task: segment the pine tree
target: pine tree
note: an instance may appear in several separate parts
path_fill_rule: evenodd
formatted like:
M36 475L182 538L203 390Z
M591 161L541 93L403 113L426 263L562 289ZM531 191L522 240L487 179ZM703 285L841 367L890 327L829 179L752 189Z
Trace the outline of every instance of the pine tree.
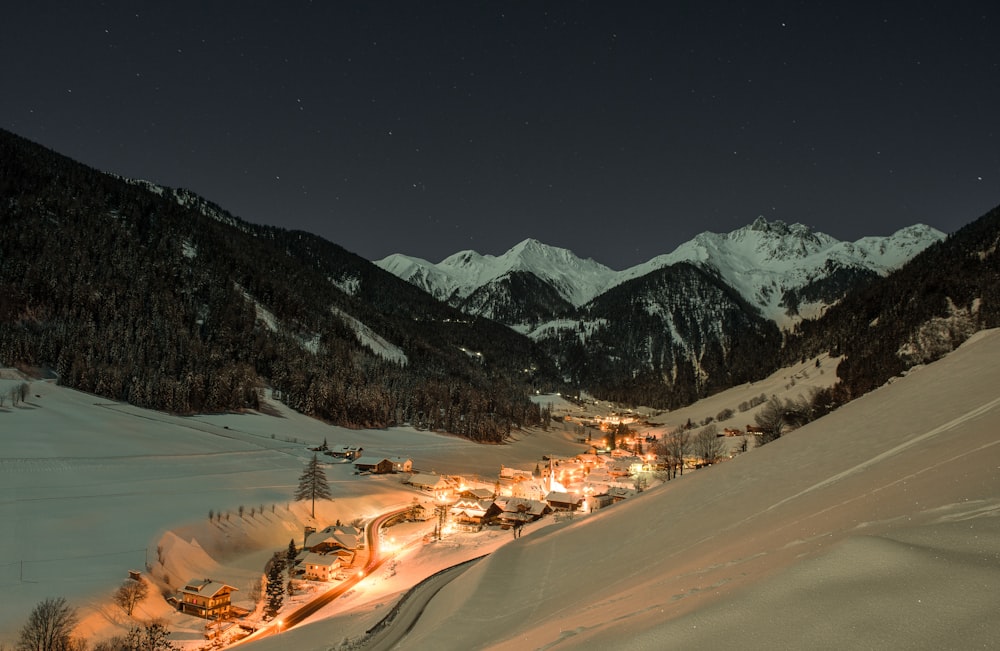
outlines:
M282 575L284 568L284 562L280 555L276 555L272 560L267 575L266 598L265 613L268 618L272 618L276 616L283 604L285 589Z
M317 456L314 454L312 459L306 467L299 479L299 484L294 496L295 501L299 501L307 499L311 500L312 505L311 510L312 517L315 517L315 502L317 498L322 499L331 499L331 492L324 472L318 461Z
M298 552L294 539L291 539L286 553L286 563L290 566L294 563L297 556Z

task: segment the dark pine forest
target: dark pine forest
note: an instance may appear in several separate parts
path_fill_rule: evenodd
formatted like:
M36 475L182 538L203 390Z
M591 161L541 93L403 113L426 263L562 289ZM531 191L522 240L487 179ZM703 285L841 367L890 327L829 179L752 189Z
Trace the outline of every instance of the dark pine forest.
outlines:
M548 387L555 379L554 367L529 340L496 323L466 316L342 248L307 233L248 224L190 193L127 181L95 170L0 130L0 364L27 366L54 373L65 386L141 406L180 414L257 408L261 389L272 387L290 407L312 416L352 427L384 427L402 423L451 432L479 441L500 442L515 427L539 423L540 411L527 398L529 389ZM363 343L370 331L404 354L377 355ZM369 330L359 336L358 322Z

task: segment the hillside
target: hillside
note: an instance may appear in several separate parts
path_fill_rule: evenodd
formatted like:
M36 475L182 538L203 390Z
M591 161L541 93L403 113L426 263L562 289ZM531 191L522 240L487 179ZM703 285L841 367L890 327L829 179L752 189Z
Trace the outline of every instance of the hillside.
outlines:
M538 421L537 411L526 398L529 390L555 381L552 365L531 341L503 326L459 312L336 245L306 233L249 224L191 193L108 176L6 132L0 132L0 203L5 228L0 243L0 364L49 369L65 385L137 405L181 414L256 408L262 387L275 388L289 406L309 415L344 425L378 427L402 423L454 432L478 440L499 441L516 427Z
M846 295L820 318L802 320L787 339L783 353L785 363L806 359L822 352L846 356L838 369L841 385L831 397L835 403L863 395L914 366L939 359L980 329L1000 327L1000 210L999 206L951 235L947 239L924 250L896 272L871 282Z
M1000 331L983 332L946 358L874 392L772 444L556 530L548 528L506 546L438 592L399 648L478 649L570 648L659 649L666 645L710 649L738 645L749 648L981 648L991 646L1000 634L995 613L1000 606L1000 445L994 433L1000 422Z

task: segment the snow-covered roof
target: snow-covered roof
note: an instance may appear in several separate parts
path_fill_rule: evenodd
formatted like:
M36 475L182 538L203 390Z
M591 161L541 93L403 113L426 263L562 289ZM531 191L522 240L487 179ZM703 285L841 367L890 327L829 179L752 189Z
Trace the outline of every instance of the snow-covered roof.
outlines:
M230 585L208 579L198 579L187 582L181 590L182 593L193 594L206 597L214 597L223 592L227 592L237 591L238 589Z
M580 495L558 491L553 491L546 495L545 500L548 502L552 502L568 504L579 504L584 499Z
M354 466L369 466L374 467L385 461L391 461L385 457L363 456L356 459L353 463Z
M413 486L434 488L439 487L445 487L450 485L449 480L442 476L429 473L414 473L407 482Z
M307 565L313 565L329 567L340 563L340 557L336 554L331 554L327 555L310 552L304 556L302 562Z

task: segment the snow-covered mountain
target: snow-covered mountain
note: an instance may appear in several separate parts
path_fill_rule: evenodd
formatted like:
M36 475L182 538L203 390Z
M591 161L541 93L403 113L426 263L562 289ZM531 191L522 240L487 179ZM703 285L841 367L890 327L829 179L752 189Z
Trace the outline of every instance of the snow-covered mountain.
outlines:
M869 237L846 243L804 226L759 218L749 225L726 234L704 232L667 254L619 272L565 250L527 239L499 257L464 250L437 264L401 255L389 256L376 264L470 314L487 317L527 334L554 360L566 382L590 388L608 398L674 407L735 384L752 381L781 354L781 330L834 304L859 283L887 274L945 235L925 225L910 226L888 237Z
M458 252L435 264L416 257L394 254L374 262L378 266L419 287L436 297L458 306L478 290L491 285L503 288L512 274L529 273L550 287L556 294L573 307L578 307L616 283L617 272L591 259L583 259L566 249L547 245L533 239L526 239L499 256L483 255L471 250ZM481 300L473 305L483 305Z
M582 306L613 287L677 263L688 262L718 277L769 319L785 327L801 317L810 316L835 301L859 280L889 273L944 236L940 231L925 225L912 225L886 237L867 237L854 242L844 242L803 225L758 217L752 224L728 233L703 232L670 253L618 272L590 259L582 259L566 249L549 246L529 238L500 256L482 255L474 251L461 251L436 264L417 258L394 253L375 264L465 311L501 321L524 331ZM549 287L548 298L539 299L539 282ZM518 296L518 286L531 289Z
M797 223L789 225L779 220L771 221L759 216L752 224L725 234L706 232L679 246L672 252L621 272L619 281L640 277L654 270L681 262L690 262L718 276L765 316L781 325L788 325L799 317L809 316L835 301L858 280L876 275L883 276L900 267L918 253L945 237L944 233L922 224L906 227L887 237L866 237L854 242L845 242Z

